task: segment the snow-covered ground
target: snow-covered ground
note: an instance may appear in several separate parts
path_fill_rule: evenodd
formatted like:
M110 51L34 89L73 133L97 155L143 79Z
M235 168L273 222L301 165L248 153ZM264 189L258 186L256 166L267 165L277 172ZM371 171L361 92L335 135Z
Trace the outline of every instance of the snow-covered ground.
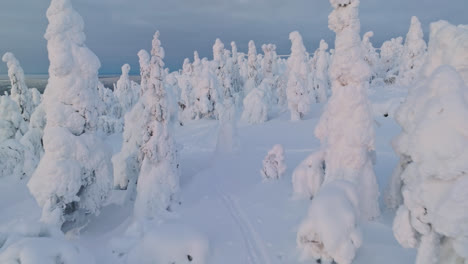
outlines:
M239 149L231 154L215 154L218 120L202 120L187 122L175 129L175 141L184 147L179 154L182 172L180 183L181 206L177 208L169 224L163 224L154 236L162 238L169 251L172 243L178 244L178 236L189 236L192 229L195 239L201 237L208 242L209 251L207 263L240 264L299 263L299 253L296 246L297 229L307 213L310 201L292 199L292 172L303 159L320 147L320 143L312 133L322 112L323 104L314 104L310 113L300 122L291 121L288 111L265 123L256 125L238 123ZM392 112L394 107L405 95L404 90L388 87L378 91L370 90L370 96L375 112L377 162L375 169L380 191L382 216L374 221L362 223L363 245L358 251L353 263L358 264L414 263L416 251L412 249L405 249L398 244L392 233L393 212L387 211L382 201L383 194L392 171L396 167L398 159L391 147L391 141L401 130L389 113L389 117L382 116L387 112ZM132 205L119 205L122 191L114 190L108 203L97 217L93 217L88 225L76 236L67 235L72 243L87 249L94 255L97 263L121 263L123 259L115 251L115 245L124 238L124 234L132 221L133 213ZM8 177L0 180L0 227L15 225L20 221L25 223L38 222L42 212L26 187L26 182ZM283 144L287 169L283 177L278 180L264 181L261 174L262 161L267 153L276 144ZM120 150L122 138L121 134L114 134L107 139L115 154ZM151 248L141 247L138 254L149 255L162 248L155 239Z

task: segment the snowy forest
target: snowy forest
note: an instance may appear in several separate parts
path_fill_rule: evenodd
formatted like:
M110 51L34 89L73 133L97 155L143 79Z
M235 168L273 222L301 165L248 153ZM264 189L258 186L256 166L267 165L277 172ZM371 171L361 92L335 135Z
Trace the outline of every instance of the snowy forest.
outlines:
M183 62L182 70L172 71L165 67L164 32L155 32L135 57L139 62L140 82L132 81L130 64L123 65L120 77L110 90L99 81L100 60L86 45L85 22L72 6L71 0L51 0L47 13L48 26L45 32L49 62L49 77L44 93L27 86L23 69L13 53L7 51L2 58L8 68L11 89L0 97L0 264L90 264L95 263L140 264L281 264L307 263L338 264L468 264L468 25L453 25L444 20L432 22L427 43L420 22L414 15L409 22L407 36L393 37L378 48L372 44L373 32L362 32L359 17L360 0L329 0L333 9L328 18L328 28L335 33L334 44L321 40L316 51L306 49L300 31L290 32L290 55L278 55L275 44L248 42L248 50L239 51L235 42L213 39L212 58L201 58L197 51Z

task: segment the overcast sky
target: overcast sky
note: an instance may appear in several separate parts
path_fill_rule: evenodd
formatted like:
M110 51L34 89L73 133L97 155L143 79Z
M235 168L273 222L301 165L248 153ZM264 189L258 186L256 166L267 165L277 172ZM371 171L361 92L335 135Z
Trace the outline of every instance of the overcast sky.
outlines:
M84 18L88 45L101 60L100 74L120 73L121 64L130 63L133 74L138 72L138 59L136 55L141 48L150 49L151 39L155 30L160 30L162 43L166 51L166 65L173 70L180 68L185 57L192 58L194 50L198 50L201 56L211 58L211 47L218 36L227 46L232 41L236 41L240 51L246 51L248 41L253 38L259 51L262 43L275 43L279 54L289 54L290 43L288 39L288 33L296 29L301 33L308 51L313 52L322 38L331 44L335 35L327 28L327 18L331 8L328 0L72 0L74 7ZM379 47L383 41L398 36L404 36L407 32L411 16L416 15L422 21L424 31L427 37L430 22L444 19L454 24L468 24L468 0L361 0L360 12L362 33L371 30L375 33L372 43ZM47 24L45 13L49 4L49 0L0 0L0 53L10 51L16 54L26 73L47 73L48 65L46 42L43 37ZM6 74L6 66L2 63L0 67L0 74Z

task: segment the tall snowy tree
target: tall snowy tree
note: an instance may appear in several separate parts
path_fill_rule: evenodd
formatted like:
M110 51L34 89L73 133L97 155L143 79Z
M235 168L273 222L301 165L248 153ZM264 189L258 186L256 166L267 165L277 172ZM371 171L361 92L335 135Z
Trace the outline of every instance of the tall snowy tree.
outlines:
M366 61L370 68L371 72L371 80L377 77L377 72L379 68L379 55L370 40L370 38L374 36L374 32L370 31L364 34L362 41L363 46L364 60Z
M0 177L4 177L13 175L15 178L19 179L23 178L24 151L24 147L19 141L27 131L27 124L24 120L19 107L16 102L11 99L8 95L5 95L0 97Z
M229 56L226 56L224 46L220 39L216 39L215 43L213 47L213 63L214 71L216 74L220 88L219 92L225 97L233 97L234 93L233 94L233 89L231 85L231 76L229 70L228 60L227 60Z
M398 37L384 42L381 47L380 50L379 76L383 79L386 84L394 84L399 74L400 60L403 48L403 43L402 45L403 37Z
M124 64L121 69L122 73L119 79L114 87L114 93L118 100L120 104L122 111L122 116L126 113L131 110L131 108L135 105L138 100L138 91L134 88L137 84L130 80L129 75L130 69L131 69L129 64Z
M132 109L125 115L124 120L123 142L121 151L112 158L114 169L114 187L120 189L127 190L127 200L134 198L136 185L141 166L141 158L139 155L139 150L142 145L143 132L146 122L144 99L141 98L147 93L149 83L150 71L150 56L148 52L144 50L140 50L138 53L140 66L141 86L139 99Z
M418 248L416 264L428 264L445 263L449 264L464 263L468 262L468 203L466 192L468 185L468 125L466 118L468 114L468 88L459 74L453 67L445 65L436 69L427 80L418 86L412 87L406 100L398 110L396 118L403 130L394 143L395 151L402 157L406 157L406 164L399 169L402 183L399 188L403 197L403 204L399 207L394 223L394 234L401 245L405 247Z
M88 215L99 213L100 208L107 197L112 185L112 178L111 153L107 145L96 135L98 119L98 113L102 112L97 89L98 83L98 70L100 66L99 60L93 52L87 48L85 44L84 23L81 16L73 9L70 0L52 0L47 12L49 23L45 36L48 50L50 63L48 84L44 94L43 104L47 119L43 140L45 153L37 168L28 184L29 189L42 209L42 216L41 221L62 227L65 230L86 224Z
M425 40L423 39L424 35L422 30L421 25L417 17L413 16L411 19L411 24L408 33L407 33L401 56L401 59L399 73L399 81L405 85L409 85L416 81L423 65L425 61L426 52L427 46Z
M308 113L310 109L311 98L315 98L314 92L312 87L310 87L309 77L310 69L308 62L308 55L304 46L301 35L296 31L290 33L289 37L292 43L291 50L291 54L288 60L288 82L286 91L289 109L291 113L291 120L296 121L302 119L304 115Z
M29 122L29 121L34 110L37 105L33 99L33 95L26 85L24 73L22 68L19 62L13 54L8 52L3 55L2 60L7 63L8 69L8 75L10 79L11 85L11 89L10 94L11 98L18 104L21 113L25 121Z
M237 98L235 99L238 101L242 100L243 94L243 85L244 87L243 81L240 74L240 69L237 46L235 42L231 42L232 53L231 64L232 71L231 69L232 86L232 89Z
M260 84L259 67L259 65L257 59L257 52L254 40L250 40L248 44L248 51L247 72L247 80L245 84L245 93L247 94L256 87Z
M350 2L342 0L330 0L334 10L329 17L329 28L336 33L335 46L335 52L330 67L330 77L332 85L332 95L326 107L315 132L316 136L320 139L325 151L325 183L337 179L345 179L356 184L359 196L361 215L369 220L380 215L378 201L379 193L375 174L373 168L374 145L375 139L371 106L367 96L367 90L369 86L370 70L363 56L360 36L359 5L359 1L355 0Z
M165 54L159 39L159 32L156 32L153 39L152 44L150 67L150 76L146 93L142 96L145 106L145 112L146 120L143 135L143 142L141 147L139 156L142 160L140 174L138 178L137 191L137 195L135 203L135 216L138 218L154 218L159 217L164 213L172 210L172 206L177 200L176 196L179 189L179 180L180 172L178 156L175 143L171 131L171 119L168 107L168 101L167 92L164 86L164 64L163 59Z
M315 69L314 73L313 84L315 92L315 98L317 102L322 103L327 101L328 97L328 93L330 88L329 81L328 69L329 65L329 55L327 51L329 45L322 39L318 48L314 55L315 63Z

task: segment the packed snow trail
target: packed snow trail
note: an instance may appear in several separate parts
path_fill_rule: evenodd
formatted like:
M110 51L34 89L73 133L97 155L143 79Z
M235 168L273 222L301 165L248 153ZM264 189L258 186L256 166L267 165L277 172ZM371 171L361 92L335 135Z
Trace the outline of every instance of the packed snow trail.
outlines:
M229 212L241 232L242 236L244 240L247 252L247 260L249 264L272 264L266 249L265 244L258 233L255 230L250 221L235 199L229 195L223 195L218 189L218 193L225 207Z

